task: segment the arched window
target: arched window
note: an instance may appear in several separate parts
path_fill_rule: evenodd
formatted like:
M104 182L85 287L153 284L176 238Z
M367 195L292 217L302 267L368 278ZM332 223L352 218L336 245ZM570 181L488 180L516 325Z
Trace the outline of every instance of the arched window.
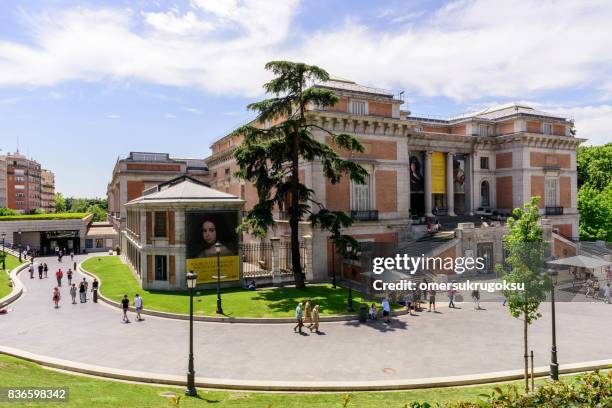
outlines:
M481 183L481 187L480 191L481 195L481 207L489 207L490 205L490 195L489 182L485 180Z

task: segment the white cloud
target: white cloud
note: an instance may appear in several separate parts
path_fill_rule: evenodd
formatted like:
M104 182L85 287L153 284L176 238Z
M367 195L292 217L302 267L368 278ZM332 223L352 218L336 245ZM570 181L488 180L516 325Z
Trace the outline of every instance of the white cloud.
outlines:
M280 1L258 0L192 0L188 11L173 9L159 12L139 13L117 8L74 8L57 13L27 15L26 30L32 35L29 44L0 39L0 85L50 86L68 80L107 81L135 79L169 86L195 87L211 93L240 95L252 97L261 93L261 84L270 77L263 69L265 62L275 58L302 60L322 66L333 74L375 86L406 90L407 95L445 96L460 101L491 99L534 99L542 92L590 87L605 92L611 86L604 78L612 77L612 49L609 44L612 33L612 2L602 0L570 1L547 1L461 0L452 2L430 15L420 15L418 10L386 11L381 16L400 22L420 17L412 23L384 31L371 30L364 21L340 23L312 33L292 33L299 0ZM138 31L144 22L146 29Z
M200 115L202 114L202 111L199 109L191 107L183 107L184 110L193 114Z
M612 1L524 1L516 2L480 0L476 1L459 1L451 3L420 24L392 32L375 32L362 24L349 23L331 32L321 32L309 38L298 55L307 60L323 66L339 75L375 85L389 87L404 87L409 93L414 92L429 96L442 95L458 100L469 100L486 96L521 97L543 91L594 85L612 73L612 50L609 46L612 30L609 20L612 15Z
M110 114L106 116L108 119L119 119L121 116L117 114Z
M166 119L174 119L178 117L174 114L166 112L166 113L163 114L163 117Z
M213 24L200 20L194 12L190 11L183 15L180 15L174 10L166 12L155 12L143 13L146 22L159 31L180 35L192 35L199 34L211 31L215 28Z

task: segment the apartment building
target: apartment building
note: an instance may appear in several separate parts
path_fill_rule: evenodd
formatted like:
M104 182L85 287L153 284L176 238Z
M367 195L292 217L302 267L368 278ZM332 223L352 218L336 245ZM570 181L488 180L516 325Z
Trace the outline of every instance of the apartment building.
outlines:
M6 156L0 154L0 208L5 208L8 206L7 195L7 167Z
M41 171L41 166L38 162L29 159L18 152L6 155L7 177L7 207L13 209L20 213L27 213L36 209L42 208L41 196L42 194Z
M130 201L143 195L145 190L182 175L188 175L197 180L206 183L208 182L208 169L204 160L200 159L172 158L168 153L140 152L130 152L127 157L118 159L114 167L111 180L107 188L109 219L118 231L124 229L127 215L125 204Z
M56 211L55 200L55 177L54 173L48 170L44 169L41 172L42 191L41 194L41 205L43 210L48 213L52 213Z
M555 239L565 252L572 250L571 238L578 236L576 149L583 140L573 137L570 130L574 123L568 118L536 110L529 106L514 104L493 107L482 111L442 120L428 117L417 117L399 107L404 103L400 94L364 86L348 80L333 79L315 86L334 90L341 100L334 106L325 108L310 106L307 113L308 120L324 130L316 130L313 135L320 141L331 145L331 140L325 131L349 133L358 138L366 150L362 153L338 152L362 165L369 172L365 184L356 184L344 177L338 184L332 184L323 175L322 163L300 163L300 179L315 192L316 198L330 209L349 212L356 221L346 232L361 242L390 243L407 240L423 232L422 220L433 217L443 217L446 222L474 221L478 214L506 215L535 195L541 196L541 211L552 231L551 239ZM226 135L211 145L212 155L206 159L211 176L211 187L238 196L246 201L245 209L249 210L258 199L254 186L235 179L233 175L238 168L231 154L243 139L238 135ZM488 256L490 271L495 263L503 261L502 237L506 228L494 228L457 231L456 238L437 248L448 256L457 256L468 251ZM312 280L325 280L331 268L334 250L327 233L312 229L303 222L301 235L312 235L313 251ZM284 237L289 232L286 214L279 208L275 213L278 226L269 234ZM358 275L347 278L359 280Z

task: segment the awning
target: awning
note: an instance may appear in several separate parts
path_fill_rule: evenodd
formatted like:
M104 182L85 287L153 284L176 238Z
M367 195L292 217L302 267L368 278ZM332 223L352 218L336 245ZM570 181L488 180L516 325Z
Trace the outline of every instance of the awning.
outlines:
M607 261L582 255L546 262L550 265L570 266L587 268L591 269L596 268L612 265L612 262Z

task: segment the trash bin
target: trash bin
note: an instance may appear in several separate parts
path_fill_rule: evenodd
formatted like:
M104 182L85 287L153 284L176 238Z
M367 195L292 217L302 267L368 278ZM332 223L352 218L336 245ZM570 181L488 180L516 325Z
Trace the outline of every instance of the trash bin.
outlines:
M359 309L359 320L362 324L363 323L367 322L368 312L367 308L365 305L361 305Z

